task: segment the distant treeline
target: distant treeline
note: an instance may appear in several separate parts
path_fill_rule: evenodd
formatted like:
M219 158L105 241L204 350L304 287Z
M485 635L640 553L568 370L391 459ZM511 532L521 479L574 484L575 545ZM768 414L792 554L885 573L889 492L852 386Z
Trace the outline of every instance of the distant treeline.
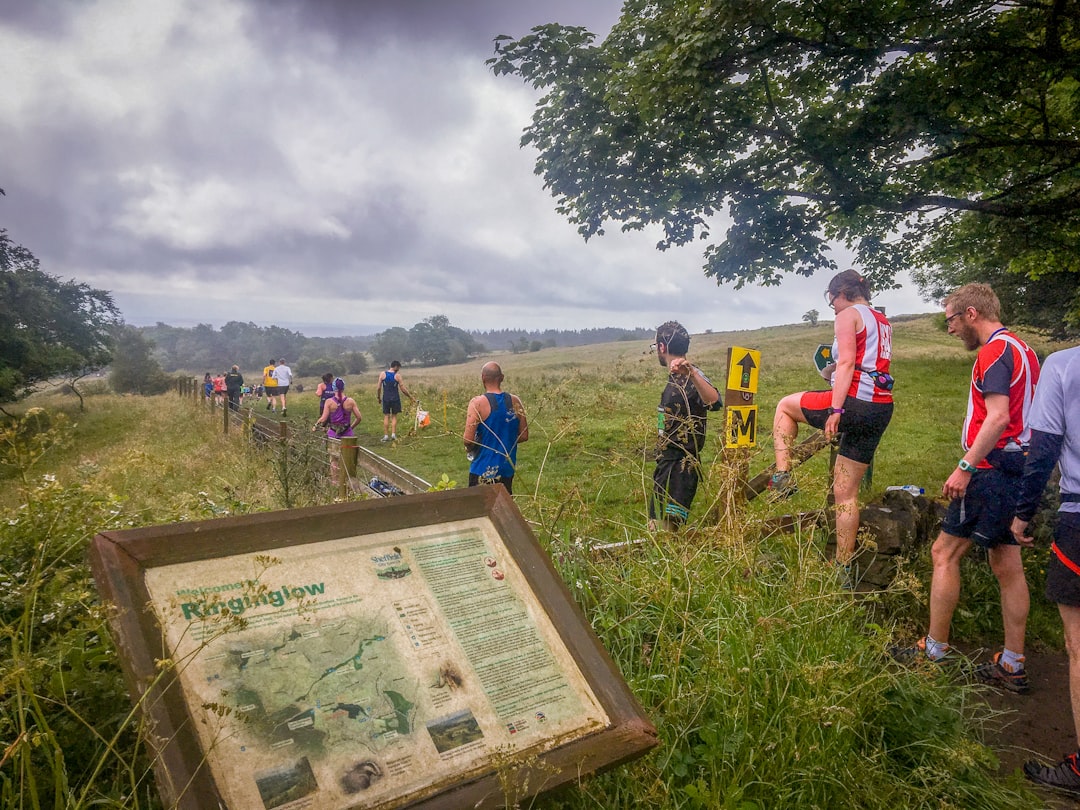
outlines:
M643 328L628 329L612 327L578 329L574 330L556 330L552 329L527 331L518 329L479 331L474 330L469 333L491 350L500 349L508 349L512 351L534 351L539 348L556 347L568 347L620 341L651 340L655 333L655 329Z
M276 326L265 327L233 321L217 329L205 323L191 328L174 327L160 322L152 327L144 327L139 330L153 345L153 356L167 373L182 370L217 374L238 364L245 376L257 376L272 358L285 358L296 374L306 376L327 372L356 374L367 370L370 361L366 353L374 339L370 337L307 337L300 333Z
M395 327L372 336L311 337L277 326L262 327L255 324L232 321L217 329L207 323L186 329L160 323L137 329L153 346L153 356L165 372L185 371L219 373L237 363L244 374L256 374L272 359L284 357L297 375L304 376L320 375L325 372L355 374L368 370L372 357L379 367L394 359L428 365L462 362L476 355L490 351L528 352L550 347L566 347L616 341L648 340L655 334L653 329L591 328L575 330L529 330L511 329L467 332L451 325L445 316L433 316L409 329Z

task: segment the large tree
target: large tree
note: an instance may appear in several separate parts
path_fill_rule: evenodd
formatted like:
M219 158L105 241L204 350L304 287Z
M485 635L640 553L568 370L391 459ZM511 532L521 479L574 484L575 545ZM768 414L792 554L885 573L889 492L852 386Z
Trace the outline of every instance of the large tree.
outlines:
M1058 324L1066 314L1080 328L1080 0L817 0L626 0L620 20L600 46L586 29L545 24L521 39L496 38L495 73L515 74L544 92L521 142L539 149L536 169L564 213L587 239L614 221L626 229L662 226L661 249L705 238L705 273L720 282L778 284L785 272L806 275L836 268L827 251L829 241L847 244L878 287L893 285L897 268L912 268L927 294L933 286L997 269L1034 282L1053 276L1070 293L1059 301ZM712 234L727 215L726 233Z
M144 395L153 395L163 393L168 390L171 381L153 355L154 344L140 329L125 325L117 329L115 345L115 355L113 360L109 380L110 386L116 393L130 393Z
M482 346L465 331L452 325L446 315L435 315L427 318L413 326L408 332L408 353L411 358L419 360L422 364L432 366L463 362L470 357L483 350Z
M0 229L0 405L14 401L31 392L39 383L61 376L72 383L89 372L102 368L110 362L113 343L112 331L121 321L121 316L109 293L72 280L64 281L41 270L38 261L29 250L12 242L5 229Z

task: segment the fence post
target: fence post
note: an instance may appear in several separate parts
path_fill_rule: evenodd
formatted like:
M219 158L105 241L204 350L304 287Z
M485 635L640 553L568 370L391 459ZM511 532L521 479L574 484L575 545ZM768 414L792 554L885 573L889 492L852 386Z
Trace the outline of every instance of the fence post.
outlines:
M344 469L339 482L339 495L344 499L348 494L350 482L356 477L358 449L358 437L341 437L339 448L342 464Z

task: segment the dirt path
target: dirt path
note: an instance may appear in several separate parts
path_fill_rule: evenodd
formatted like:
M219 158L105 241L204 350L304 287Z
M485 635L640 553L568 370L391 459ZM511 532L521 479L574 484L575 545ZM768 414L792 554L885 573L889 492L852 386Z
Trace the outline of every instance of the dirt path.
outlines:
M1007 774L1020 770L1026 760L1033 759L1050 764L1057 763L1064 754L1075 750L1076 742L1070 706L1067 657L1064 652L1029 651L1026 655L1031 691L1026 695L1016 695L1003 690L987 689L984 697L990 706L1003 713L996 743L992 737L987 740L998 753L1001 763L1001 774ZM1080 801L1074 801L1046 790L1047 806L1064 810L1080 810Z

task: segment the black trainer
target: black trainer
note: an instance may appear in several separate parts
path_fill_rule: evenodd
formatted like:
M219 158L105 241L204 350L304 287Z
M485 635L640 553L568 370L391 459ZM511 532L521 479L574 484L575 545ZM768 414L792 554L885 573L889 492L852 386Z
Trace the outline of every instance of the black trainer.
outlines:
M790 471L780 471L772 475L768 483L768 488L770 492L770 498L773 502L789 499L798 492L798 488Z
M1066 756L1061 762L1054 766L1045 766L1033 760L1025 763L1023 769L1026 777L1033 782L1080 798L1080 763L1078 763L1078 752Z
M931 658L928 654L926 648L926 640L924 636L918 640L914 646L908 647L893 646L889 650L890 656L899 663L907 665L912 665L922 662L927 662L940 665L957 663L963 658L950 647L947 647L945 653L937 658Z
M1030 687L1025 668L1021 666L1019 670L1010 670L1001 662L1002 652L996 652L991 661L983 663L974 670L973 674L976 679L983 683L1002 688L1017 694L1026 694L1030 691Z

